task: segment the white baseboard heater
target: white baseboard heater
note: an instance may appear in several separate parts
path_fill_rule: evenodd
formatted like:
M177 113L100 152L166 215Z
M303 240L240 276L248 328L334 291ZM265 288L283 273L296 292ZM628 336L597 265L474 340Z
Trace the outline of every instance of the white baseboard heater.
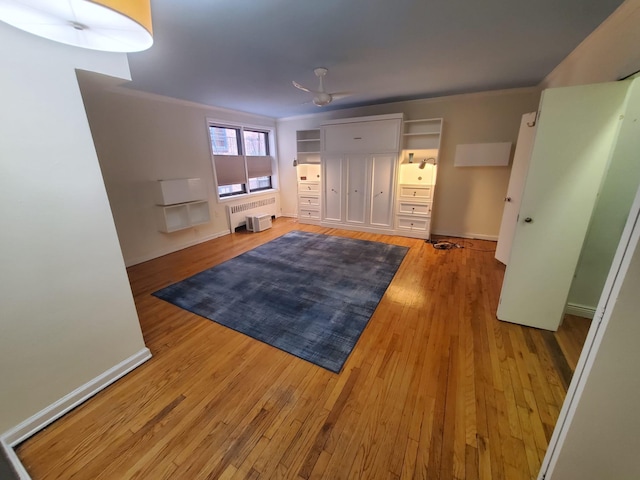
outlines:
M262 215L267 215L271 224L270 219L277 216L277 200L275 196L270 196L255 200L247 201L227 206L227 209L230 231L233 232L240 226L247 224L247 217L251 217L251 218Z

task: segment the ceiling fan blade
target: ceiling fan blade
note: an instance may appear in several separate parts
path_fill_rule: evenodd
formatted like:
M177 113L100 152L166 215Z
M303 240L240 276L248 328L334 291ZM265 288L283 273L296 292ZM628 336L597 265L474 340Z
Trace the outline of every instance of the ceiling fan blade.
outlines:
M335 93L331 93L331 96L333 100L337 100L353 95L353 93L351 92L339 92Z
M295 81L292 81L293 86L303 91L310 93L314 93L313 91L301 85Z

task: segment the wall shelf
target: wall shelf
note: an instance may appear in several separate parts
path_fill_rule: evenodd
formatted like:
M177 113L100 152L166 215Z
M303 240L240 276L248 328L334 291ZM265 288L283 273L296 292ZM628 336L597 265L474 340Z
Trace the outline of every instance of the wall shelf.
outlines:
M198 178L159 180L156 184L156 206L158 228L161 232L170 233L210 222L209 204L206 198L206 192L202 180Z
M319 163L319 157L321 149L321 138L319 129L315 129L311 130L301 130L296 132L296 149L298 156L298 162L305 163ZM317 156L317 161L315 161L315 156Z
M209 205L207 201L196 201L187 203L163 206L157 206L159 230L164 233L169 233L193 227L202 224L209 223L210 219Z
M443 118L437 118L433 119L426 119L404 120L402 135L404 149L439 149L443 122Z

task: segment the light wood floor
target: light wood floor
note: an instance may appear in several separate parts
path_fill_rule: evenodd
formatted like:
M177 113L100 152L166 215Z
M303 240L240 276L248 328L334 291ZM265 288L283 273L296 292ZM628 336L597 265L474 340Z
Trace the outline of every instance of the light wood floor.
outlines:
M504 269L493 257L494 242L463 241L468 248L440 251L420 240L343 231L303 225L281 217L268 232L232 234L128 269L145 340L154 358L18 447L17 453L34 479L233 479L256 478L329 479L356 478L381 479L528 479L536 477L590 321L569 316L556 334L496 321L495 312ZM393 243L411 248L340 375L332 373L150 296L151 292L217 264L294 229Z

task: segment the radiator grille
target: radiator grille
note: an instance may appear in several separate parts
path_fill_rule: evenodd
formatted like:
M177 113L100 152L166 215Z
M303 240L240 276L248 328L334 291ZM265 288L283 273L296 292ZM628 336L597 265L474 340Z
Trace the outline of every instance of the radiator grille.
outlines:
M264 206L275 205L276 201L275 197L270 197L268 198L262 199L240 204L231 206L229 208L232 214L240 213Z
M228 205L227 209L229 220L229 224L231 232L240 226L246 224L246 217L262 214L267 214L275 217L277 214L277 200L275 196L273 196L245 202L233 205Z

